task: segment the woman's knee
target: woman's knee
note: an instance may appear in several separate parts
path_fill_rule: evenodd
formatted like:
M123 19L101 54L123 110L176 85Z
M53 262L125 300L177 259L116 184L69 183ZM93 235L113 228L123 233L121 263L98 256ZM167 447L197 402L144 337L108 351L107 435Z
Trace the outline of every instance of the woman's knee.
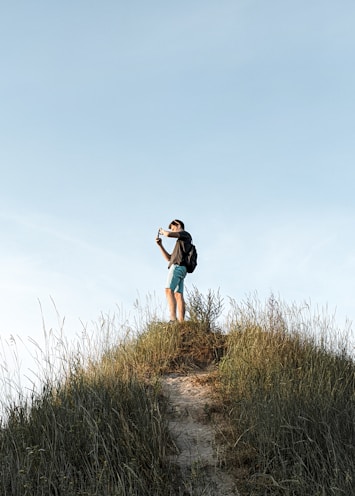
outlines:
M176 291L175 296L177 301L181 301L183 302L184 300L183 293L177 292Z

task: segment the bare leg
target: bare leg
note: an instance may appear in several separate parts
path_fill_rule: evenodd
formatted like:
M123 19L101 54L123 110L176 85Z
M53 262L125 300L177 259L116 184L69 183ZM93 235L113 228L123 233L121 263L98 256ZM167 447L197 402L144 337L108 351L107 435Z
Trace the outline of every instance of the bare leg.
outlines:
M169 288L166 288L165 291L166 296L168 304L170 315L170 320L176 321L176 316L177 300L176 302L174 291Z
M181 293L176 292L175 295L176 302L177 308L178 319L181 323L182 322L184 321L185 313L185 302L183 296L183 294Z

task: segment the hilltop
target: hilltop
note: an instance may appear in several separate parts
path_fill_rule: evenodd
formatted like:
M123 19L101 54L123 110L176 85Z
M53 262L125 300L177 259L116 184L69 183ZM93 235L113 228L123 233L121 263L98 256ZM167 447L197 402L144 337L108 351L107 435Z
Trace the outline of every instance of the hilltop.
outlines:
M189 321L173 324L151 320L139 332L105 348L100 356L90 359L77 356L66 357L67 369L64 377L44 383L41 393L16 404L8 405L7 419L3 421L0 433L0 494L15 496L59 495L68 496L197 496L201 495L246 496L276 495L289 496L352 494L355 477L355 366L345 342L338 342L339 332L327 321L312 314L309 308L285 304L272 297L263 304L254 300L238 303L232 302L227 325L218 323L222 305L219 293L211 291L205 296L194 290L188 301Z

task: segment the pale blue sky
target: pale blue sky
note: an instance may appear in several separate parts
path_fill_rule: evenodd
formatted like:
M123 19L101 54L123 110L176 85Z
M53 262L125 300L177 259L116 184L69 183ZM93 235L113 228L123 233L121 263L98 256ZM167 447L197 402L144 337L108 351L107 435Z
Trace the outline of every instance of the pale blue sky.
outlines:
M298 0L140 1L24 1L2 2L0 12L1 111L0 116L0 225L2 237L0 248L0 332L4 339L11 335L38 337L41 333L40 300L49 327L55 326L51 297L67 322L67 334L80 333L80 320L91 323L101 313L114 312L117 306L131 310L134 300L153 293L164 307L165 263L153 241L157 230L177 217L184 220L198 247L200 257L198 269L185 283L204 292L211 288L238 300L256 291L262 299L272 292L287 301L310 301L315 305L335 307L340 319L355 318L353 295L355 288L354 170L355 4L352 0Z

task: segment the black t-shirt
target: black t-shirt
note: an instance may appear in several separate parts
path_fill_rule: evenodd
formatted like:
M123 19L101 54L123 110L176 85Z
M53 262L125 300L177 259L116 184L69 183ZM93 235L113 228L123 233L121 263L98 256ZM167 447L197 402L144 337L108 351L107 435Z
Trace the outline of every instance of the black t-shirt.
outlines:
M174 247L168 267L174 264L180 265L184 265L184 254L188 252L190 248L192 241L192 237L188 232L184 231L178 232L179 236Z

